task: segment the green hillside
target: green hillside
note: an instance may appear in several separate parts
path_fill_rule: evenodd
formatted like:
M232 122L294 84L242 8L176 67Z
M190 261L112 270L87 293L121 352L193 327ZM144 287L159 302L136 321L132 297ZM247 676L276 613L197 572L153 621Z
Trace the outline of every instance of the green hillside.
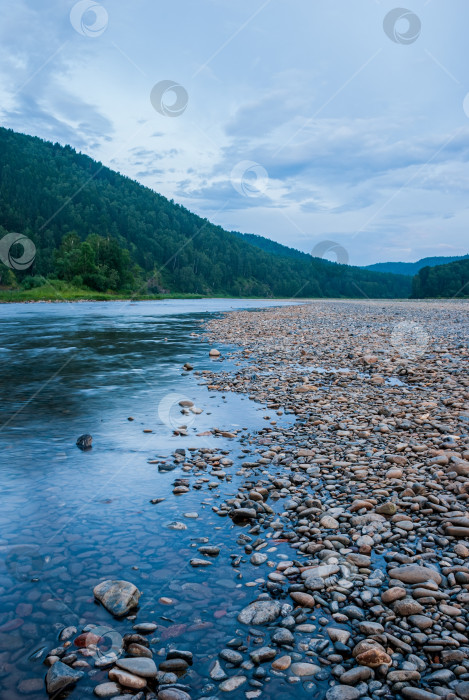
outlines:
M412 293L412 297L417 298L436 298L440 297L451 298L456 298L469 297L469 259L462 259L445 265L441 265L434 267L425 267L413 278Z
M309 261L312 259L310 255L294 248L289 247L276 242L268 238L255 234L232 232L235 235L252 245L268 253L282 257L286 257L300 259L304 261Z
M12 231L24 234L34 242L37 252L33 265L26 271L11 270L0 263L3 287L19 285L33 290L46 279L57 280L70 288L93 290L100 293L158 293L274 297L364 297L379 298L408 297L412 281L407 277L376 273L354 267L334 264L307 256L275 255L250 243L241 236L226 231L149 189L72 149L0 128L0 236Z

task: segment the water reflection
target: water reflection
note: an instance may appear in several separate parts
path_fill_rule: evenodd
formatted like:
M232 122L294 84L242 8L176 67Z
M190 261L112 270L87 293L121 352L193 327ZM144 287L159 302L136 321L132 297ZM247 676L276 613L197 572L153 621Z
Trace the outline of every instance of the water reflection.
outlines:
M213 513L212 506L236 490L236 477L214 489L207 485L176 498L172 493L173 480L182 475L181 469L161 473L151 461L156 457L168 457L176 447L210 447L231 452L234 475L248 438L235 441L197 435L215 427L249 433L265 427L264 409L238 395L223 398L199 384L201 378L181 368L188 361L198 370L214 366L208 355L208 346L192 336L209 312L218 312L234 306L259 306L259 302L186 302L0 306L0 355L2 362L0 397L1 512L0 517L0 677L7 700L46 698L43 658L58 642L58 634L64 626L111 625L120 635L130 630L129 621L114 621L104 609L94 603L92 588L104 578L121 578L134 582L143 592L138 620L158 623L156 648L173 645L196 652L196 660L184 679L191 688L194 698L217 693L208 673L211 662L236 629L236 614L256 596L257 586L246 587L244 582L262 574L243 564L238 573L231 568L229 554L236 550L237 527ZM191 417L187 437L175 438L157 409L168 392L190 398L203 412ZM193 569L188 562L196 555L201 537L220 548L220 555L205 569ZM71 697L91 697L95 685L108 679L106 671L92 668ZM299 692L274 681L263 697L296 697ZM81 453L74 444L82 433L93 434L93 450ZM286 544L277 544L270 557L289 555ZM167 526L176 520L187 527L177 531ZM156 506L149 501L164 498ZM186 517L196 511L199 518Z

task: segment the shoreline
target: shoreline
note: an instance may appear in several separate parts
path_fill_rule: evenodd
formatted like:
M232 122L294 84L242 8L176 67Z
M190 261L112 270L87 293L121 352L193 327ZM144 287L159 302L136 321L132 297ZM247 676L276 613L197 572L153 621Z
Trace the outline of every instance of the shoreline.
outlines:
M52 304L126 302L130 303L179 300L179 301L206 300L215 299L220 300L253 301L270 301L289 302L293 304L311 302L359 302L364 300L353 297L270 297L246 297L190 295L173 295L149 297L138 297L120 296L109 298L88 298L84 297L76 298L10 299L0 298L0 305L21 304ZM391 299L387 298L368 298L366 302L377 303L406 303L417 304L438 303L442 304L455 303L469 303L469 297L463 297L457 298L422 298L418 299L408 298Z
M189 336L203 345L203 353L180 367L183 379L171 397L175 411L165 424L174 435L170 449L144 449L141 455L151 467L141 472L149 487L132 500L130 532L120 532L121 545L152 532L140 555L124 562L109 548L108 561L79 584L80 609L60 613L58 641L44 650L50 696L59 675L87 697L116 697L137 692L138 700L211 700L227 693L232 699L333 700L465 700L469 671L469 467L466 303L318 300L314 303L223 311L200 321ZM231 406L222 422L215 416L195 431L200 408L210 417L213 398ZM254 427L249 427L249 411L235 412L228 392L263 412ZM20 689L44 698L44 680L40 672L21 681ZM116 598L126 606L125 615L116 614L102 590L117 583ZM108 655L99 650L97 628L112 633L113 648ZM136 411L125 429L138 431L155 425ZM97 544L90 537L84 562L98 558ZM55 575L44 563L44 586ZM121 490L106 492L109 504ZM159 479L164 479L168 492L161 491ZM69 557L68 545L58 554Z
M208 323L207 338L240 347L232 358L249 362L236 373L211 373L208 379L209 390L241 392L273 409L296 414L294 427L267 429L251 445L260 456L240 467L245 482L236 496L220 505L217 513L252 524L244 551L255 558L269 540L288 541L292 549L291 561L273 564L258 602L240 611L239 622L261 625L275 623L271 645L258 651L264 666L289 677L289 682L328 680L327 700L351 700L361 697L393 697L420 700L467 697L469 674L469 473L467 339L464 333L465 302L456 302L449 311L442 302L349 302L353 316L345 317L343 304L324 300L314 305L278 308L253 312L234 311ZM316 637L305 645L300 635L308 630Z

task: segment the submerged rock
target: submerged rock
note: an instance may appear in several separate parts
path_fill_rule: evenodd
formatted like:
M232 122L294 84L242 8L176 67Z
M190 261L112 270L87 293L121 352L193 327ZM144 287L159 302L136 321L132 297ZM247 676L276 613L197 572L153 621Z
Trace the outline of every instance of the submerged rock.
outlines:
M83 434L77 439L76 444L81 450L87 450L91 449L92 445L92 436L88 434Z
M58 660L48 670L46 677L46 688L49 695L56 695L75 685L84 675L84 673L70 667L59 660Z

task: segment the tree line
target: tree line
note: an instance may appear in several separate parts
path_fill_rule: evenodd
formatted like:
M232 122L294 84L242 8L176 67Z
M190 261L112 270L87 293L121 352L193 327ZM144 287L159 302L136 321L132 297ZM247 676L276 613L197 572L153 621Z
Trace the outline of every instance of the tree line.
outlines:
M383 298L409 297L411 280L401 275L377 273L351 266L335 264L303 254L294 255L293 250L277 244L265 244L263 249L243 235L227 231L192 213L185 208L71 148L0 128L0 236L12 231L24 234L34 242L37 252L33 266L25 272L2 269L2 284L34 286L44 279L62 279L74 285L100 291L144 291L150 293L187 293L205 295L276 297L360 297Z

